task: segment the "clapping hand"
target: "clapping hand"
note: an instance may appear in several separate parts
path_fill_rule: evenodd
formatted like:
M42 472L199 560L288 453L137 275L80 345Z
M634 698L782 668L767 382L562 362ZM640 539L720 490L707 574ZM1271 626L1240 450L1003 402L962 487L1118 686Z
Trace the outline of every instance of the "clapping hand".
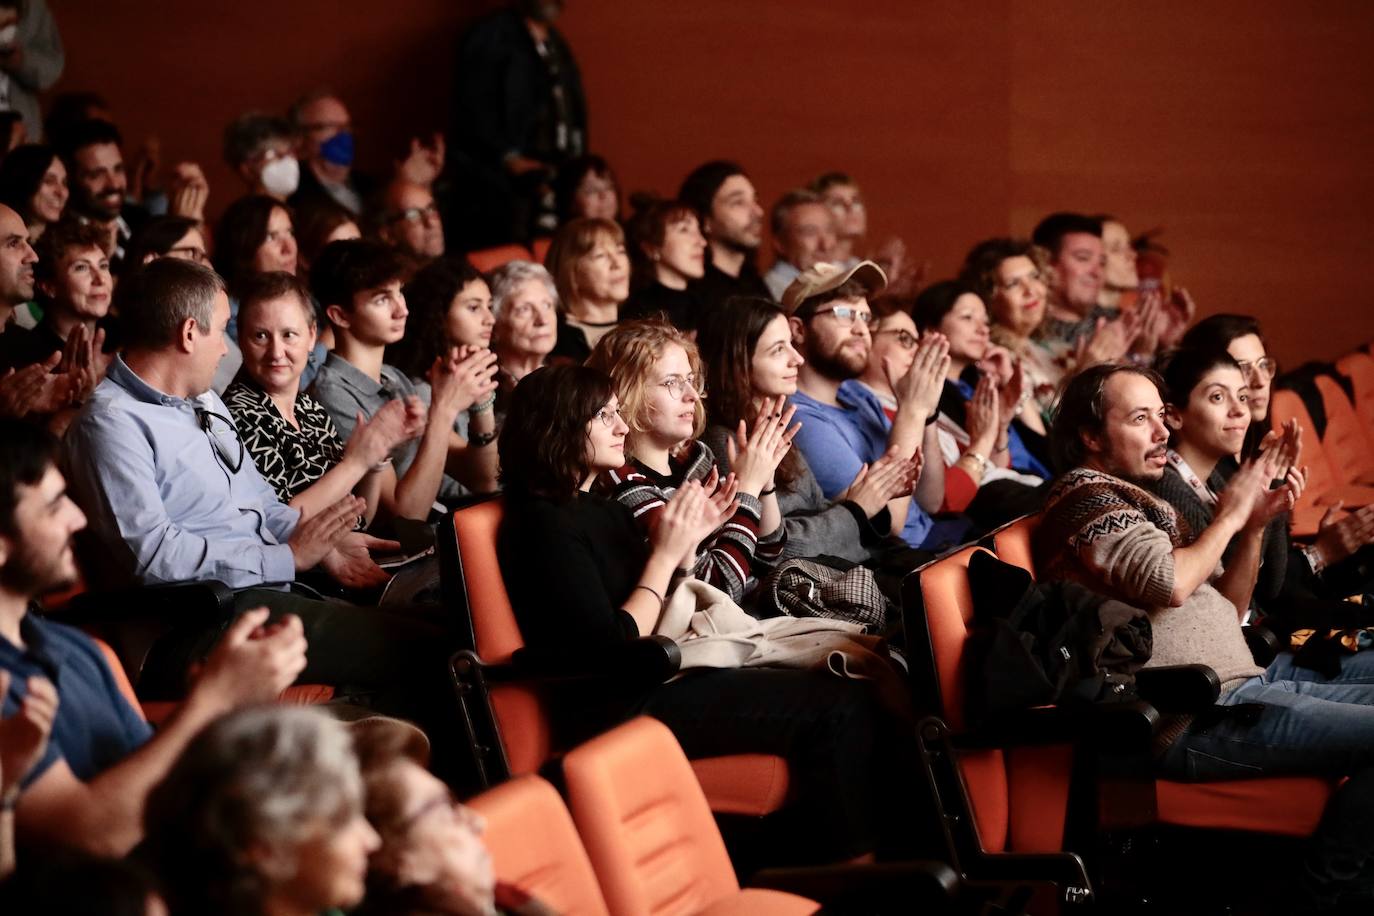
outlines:
M787 404L783 396L775 398L764 398L754 422L748 429L742 420L734 436L727 440L727 457L737 479L740 491L759 497L764 489L771 489L777 468L790 449L793 439L800 428L800 423L789 426L795 413L795 407Z
M936 411L950 362L948 339L939 333L927 332L921 336L916 353L908 371L899 378L894 377L893 363L890 358L884 358L884 369L900 409L917 410L927 417Z
M921 452L919 448L912 459L902 459L895 450L890 450L872 464L864 464L849 486L835 498L837 502L850 501L859 506L869 518L876 516L891 500L911 495L921 470Z
M15 713L7 718L0 719L0 800L7 798L17 790L23 779L41 759L48 743L59 702L56 689L50 681L40 676L33 676L26 681L26 692ZM8 694L11 680L9 671L0 671L0 704Z
M418 138L411 138L409 152L406 158L395 163L398 177L407 182L427 188L431 187L443 170L446 156L445 143L442 133L435 132L432 136L428 145Z

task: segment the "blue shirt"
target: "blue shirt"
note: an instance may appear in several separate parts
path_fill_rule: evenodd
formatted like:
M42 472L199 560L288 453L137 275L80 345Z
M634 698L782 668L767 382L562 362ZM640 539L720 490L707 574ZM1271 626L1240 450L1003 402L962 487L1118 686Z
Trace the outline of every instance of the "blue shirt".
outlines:
M14 715L24 695L28 678L35 675L46 677L56 686L59 702L50 739L43 756L22 782L26 789L60 759L64 759L75 776L86 782L130 755L152 737L152 729L124 698L100 649L86 635L70 627L44 620L29 612L20 622L21 636L27 648L21 650L0 636L0 668L12 674L9 691L0 701L5 718Z
M821 403L799 391L789 399L797 409L795 418L803 423L795 440L827 498L832 500L852 483L862 464L875 462L887 452L891 426L876 395L854 379L841 383L837 396L839 407ZM934 523L913 497L909 504L908 516L901 532L903 539L913 546L934 548L960 538L968 523L962 519Z
M100 587L216 579L234 588L294 581L295 559L287 543L299 519L299 513L280 501L244 451L224 402L211 391L190 399L168 396L144 382L118 356L68 432L65 441L69 482L78 502L87 511L91 533L101 546L90 573ZM204 411L209 430L204 430L197 409Z
M1010 467L1016 470L1035 475L1047 480L1054 476L1027 448L1013 423L1008 426L1008 444ZM961 379L955 382L956 387L967 403L974 395L974 386Z

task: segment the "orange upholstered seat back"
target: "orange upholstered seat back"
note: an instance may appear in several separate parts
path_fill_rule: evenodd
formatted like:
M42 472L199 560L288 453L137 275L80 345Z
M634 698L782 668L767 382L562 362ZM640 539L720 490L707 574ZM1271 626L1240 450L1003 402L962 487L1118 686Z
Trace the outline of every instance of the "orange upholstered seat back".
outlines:
M1279 429L1288 419L1296 419L1304 431L1300 463L1308 468L1307 485L1295 508L1299 510L1316 506L1321 497L1333 489L1338 482L1327 455L1315 432L1314 424L1299 394L1289 390L1274 390L1271 399L1270 418L1274 428Z
M502 577L497 552L497 538L504 511L504 502L496 498L453 512L453 520L477 654L487 664L507 663L514 652L525 645ZM553 753L547 713L536 688L516 685L503 685L491 687L490 698L513 776L535 772Z
M1011 523L994 534L994 551L999 559L1026 570L1034 577L1036 573L1033 557L1032 544L1034 533L1040 522L1040 516L1036 514L1022 517Z
M113 675L116 686L135 712L146 718L141 702L136 695L133 687L118 656L107 642L97 637L91 637L104 657Z
M1374 475L1374 455L1371 451L1370 439L1353 405L1338 382L1329 376L1317 376L1314 382L1321 396L1327 423L1322 440L1322 445L1334 473L1342 483L1350 484Z
M486 828L483 839L491 855L495 874L500 881L514 885L552 908L554 912L579 916L605 916L608 912L590 863L566 807L555 789L540 777L527 775L515 778L472 799L468 804L486 819Z
M533 260L530 250L521 245L509 244L470 252L466 255L468 260L479 272L488 273L512 261L519 260Z
M1354 395L1353 399L1356 412L1360 418L1363 429L1370 434L1374 434L1374 358L1363 352L1353 352L1339 359L1336 364L1338 371L1350 380Z
M776 892L752 891L744 901L733 867L705 797L682 750L667 727L656 720L642 716L606 732L574 750L564 758L564 773L573 817L611 912L631 916L664 916L715 911L729 901L738 900L729 911L756 913L812 913L818 908L812 901Z

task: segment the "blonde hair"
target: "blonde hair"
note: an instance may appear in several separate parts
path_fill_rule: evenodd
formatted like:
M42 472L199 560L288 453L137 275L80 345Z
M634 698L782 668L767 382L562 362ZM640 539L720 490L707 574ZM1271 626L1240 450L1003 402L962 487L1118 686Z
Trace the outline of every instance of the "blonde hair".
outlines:
M577 300L576 273L579 263L604 239L609 239L620 246L625 244L624 232L618 224L611 220L596 218L576 218L564 224L554 237L545 258L545 266L553 276L560 310L566 311L571 303Z
M643 434L650 428L648 397L651 388L660 382L653 375L654 365L669 345L676 345L684 350L693 373L701 384L704 373L699 351L695 343L677 328L660 319L622 322L605 334L587 359L586 366L600 370L610 376L619 399L621 415L632 432ZM704 396L699 396L694 406L694 424L691 439L699 437L705 426Z

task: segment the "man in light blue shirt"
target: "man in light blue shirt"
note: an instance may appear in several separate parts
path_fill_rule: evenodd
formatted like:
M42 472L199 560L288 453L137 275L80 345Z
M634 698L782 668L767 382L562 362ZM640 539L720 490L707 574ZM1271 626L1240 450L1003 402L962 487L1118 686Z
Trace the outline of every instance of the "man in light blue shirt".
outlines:
M921 503L937 508L943 496L944 476L935 426L926 420L934 417L943 383L943 371L926 371L928 361L919 361L897 387L899 407L894 421L889 421L877 396L855 380L866 367L871 346L869 298L882 292L887 280L881 269L869 260L847 268L821 261L802 273L785 291L782 303L792 326L794 344L806 361L798 370L798 392L791 398L802 426L793 442L801 449L827 499L835 499L851 485L865 464L871 464L890 452L909 459L921 449L928 458L924 463L915 496L894 498L888 505L895 533L912 546L933 549L959 541L969 526L964 519L933 521Z

